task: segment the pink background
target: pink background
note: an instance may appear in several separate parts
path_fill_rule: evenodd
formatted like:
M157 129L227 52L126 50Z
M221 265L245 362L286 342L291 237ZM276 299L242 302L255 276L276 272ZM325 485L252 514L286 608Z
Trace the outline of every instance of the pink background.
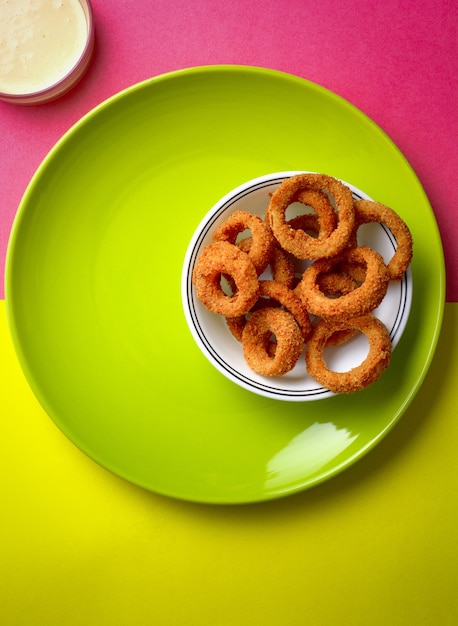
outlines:
M11 226L18 204L31 177L44 156L65 131L84 114L100 102L129 85L161 73L192 66L212 64L239 64L260 66L285 71L318 83L345 98L372 118L395 142L414 168L432 204L442 235L447 267L447 302L458 302L458 254L455 240L458 224L457 94L458 56L458 5L451 0L349 0L340 3L335 0L253 0L249 2L242 0L92 0L96 27L96 47L90 68L80 84L68 95L53 103L29 108L0 103L0 279L3 286L4 259Z

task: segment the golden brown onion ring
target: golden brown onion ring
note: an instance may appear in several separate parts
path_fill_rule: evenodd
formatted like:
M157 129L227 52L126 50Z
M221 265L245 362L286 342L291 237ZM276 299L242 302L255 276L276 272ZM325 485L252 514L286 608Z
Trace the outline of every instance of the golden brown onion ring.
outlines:
M364 263L348 262L341 262L336 266L335 270L337 273L345 275L349 277L353 280L360 284L364 282L366 275L366 267Z
M281 306L279 302L270 298L260 297L247 314L235 317L226 317L226 323L229 330L234 337L236 339L241 342L243 330L250 315L255 311L267 307L273 308Z
M254 266L248 255L236 246L227 242L221 241L209 245L204 248L196 262L193 272L193 282L195 286L197 296L206 307L214 313L228 317L235 317L247 313L257 300L259 292L258 277ZM228 275L235 284L235 293L228 295L224 292L221 286L221 275Z
M295 283L295 265L292 256L286 251L277 245L275 245L270 262L270 268L273 280L286 286L291 289Z
M281 304L288 312L292 314L302 333L305 342L312 331L311 322L308 313L301 300L293 291L282 284L272 280L261 280L259 283L259 296L271 298Z
M395 280L399 280L407 269L411 261L413 252L413 242L410 230L406 224L398 214L392 209L378 202L366 200L355 201L355 215L356 221L355 226L356 230L362 224L373 222L382 223L386 225L396 239L397 247L391 259L387 264L390 279Z
M336 216L334 213L335 220L324 221L324 227L320 222L318 215L311 213L306 213L304 214L298 215L288 220L287 224L295 230L303 230L308 235L313 238L324 238L330 235L336 227Z
M349 188L335 178L322 174L301 174L285 179L271 196L266 215L267 220L275 237L283 248L298 258L303 259L312 259L330 257L338 253L347 246L353 231L355 220L355 215L352 194ZM294 229L286 222L286 209L293 203L300 193L305 191L328 192L333 198L336 206L338 223L336 227L328 237L320 238L313 238L301 229Z
M308 372L319 384L335 393L352 393L365 388L377 380L389 365L391 358L391 341L387 330L383 323L372 315L368 315L343 321L331 321L321 320L315 328L306 346L306 367ZM365 334L369 341L369 353L362 363L346 372L337 372L330 370L326 364L324 356L324 350L330 338L337 332L341 332L349 329L355 329Z
M286 221L292 228L301 229L307 232L308 216L316 217L318 229L315 236L322 239L327 237L333 232L336 227L338 222L337 215L329 198L323 191L311 190L300 190L293 198L293 202L298 202L312 209L314 213L302 213ZM301 218L305 218L302 224Z
M251 236L248 250L245 249L252 261L256 269L258 276L264 271L269 263L271 258L275 241L270 229L258 215L238 210L229 216L218 228L213 235L213 242L225 241L236 245L238 235L247 230L251 231Z
M308 311L313 314L328 319L345 319L364 315L372 311L380 304L386 293L389 280L388 271L380 254L364 245L356 248L348 248L332 259L319 259L311 264L305 271L298 289L298 293ZM364 282L354 290L337 298L330 298L319 289L319 276L333 271L341 261L366 265L366 276Z
M294 318L290 313L279 308L271 308L267 307L254 312L246 324L242 336L242 344L245 359L250 368L257 373L264 376L280 376L288 372L296 365L302 352L303 342L302 334ZM273 351L271 338L274 334L276 343Z
M333 272L323 273L318 276L317 281L320 291L324 293L328 297L333 298L337 298L352 292L355 289L359 287L359 283L349 275L335 271Z
M332 272L319 276L318 283L320 290L328 296L336 298L351 292L359 286L358 282L349 275L344 273ZM354 336L358 331L353 328L348 328L348 329L336 331L327 341L327 346L336 345L340 345L344 343Z

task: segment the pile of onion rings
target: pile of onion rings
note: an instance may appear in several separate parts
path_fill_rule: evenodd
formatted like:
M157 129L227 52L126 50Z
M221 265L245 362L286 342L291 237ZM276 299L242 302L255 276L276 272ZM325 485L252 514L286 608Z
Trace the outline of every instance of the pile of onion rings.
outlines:
M270 196L264 218L238 209L213 232L213 242L203 249L194 266L192 279L197 296L208 310L225 318L229 331L241 345L246 362L252 370L263 376L281 376L292 370L304 354L306 372L321 385L335 393L351 393L365 388L379 379L390 363L392 347L387 328L373 313L385 297L390 281L400 281L412 259L413 242L409 228L394 210L377 202L366 200L355 200L349 187L337 179L323 174L300 174L285 179ZM346 372L337 372L328 368L324 354L325 347L342 345L357 333L363 333L368 339L369 351L362 363ZM396 242L396 249L391 259L386 263L381 255L370 247L358 244L357 233L360 225L377 221L390 230ZM292 205L304 207L304 212L292 217L286 213Z

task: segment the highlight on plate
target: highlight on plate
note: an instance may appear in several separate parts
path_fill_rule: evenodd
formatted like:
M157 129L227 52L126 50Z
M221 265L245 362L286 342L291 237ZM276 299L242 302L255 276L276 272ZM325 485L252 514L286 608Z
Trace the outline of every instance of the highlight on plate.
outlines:
M401 281L411 262L413 242L409 227L393 209L373 200L355 199L349 186L327 174L300 173L285 178L268 197L263 217L245 210L235 210L213 230L212 241L202 248L192 270L192 282L198 299L208 311L224 318L227 330L239 344L245 360L251 370L262 377L282 377L303 361L303 371L326 389L336 394L352 393L367 387L379 379L391 362L392 343L388 329L374 313L383 301L391 283ZM368 352L362 362L346 371L336 371L327 365L325 353L327 347L341 348L360 332L368 338ZM358 244L358 231L365 224L383 224L395 241L395 247L390 259L386 260L371 246Z

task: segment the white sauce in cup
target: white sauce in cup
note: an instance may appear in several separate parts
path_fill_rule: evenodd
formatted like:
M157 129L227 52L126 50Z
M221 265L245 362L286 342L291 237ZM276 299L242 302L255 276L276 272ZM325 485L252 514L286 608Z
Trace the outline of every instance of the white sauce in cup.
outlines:
M28 94L44 90L64 79L78 63L85 49L88 39L88 23L87 16L79 0L0 0L0 92L8 94Z

